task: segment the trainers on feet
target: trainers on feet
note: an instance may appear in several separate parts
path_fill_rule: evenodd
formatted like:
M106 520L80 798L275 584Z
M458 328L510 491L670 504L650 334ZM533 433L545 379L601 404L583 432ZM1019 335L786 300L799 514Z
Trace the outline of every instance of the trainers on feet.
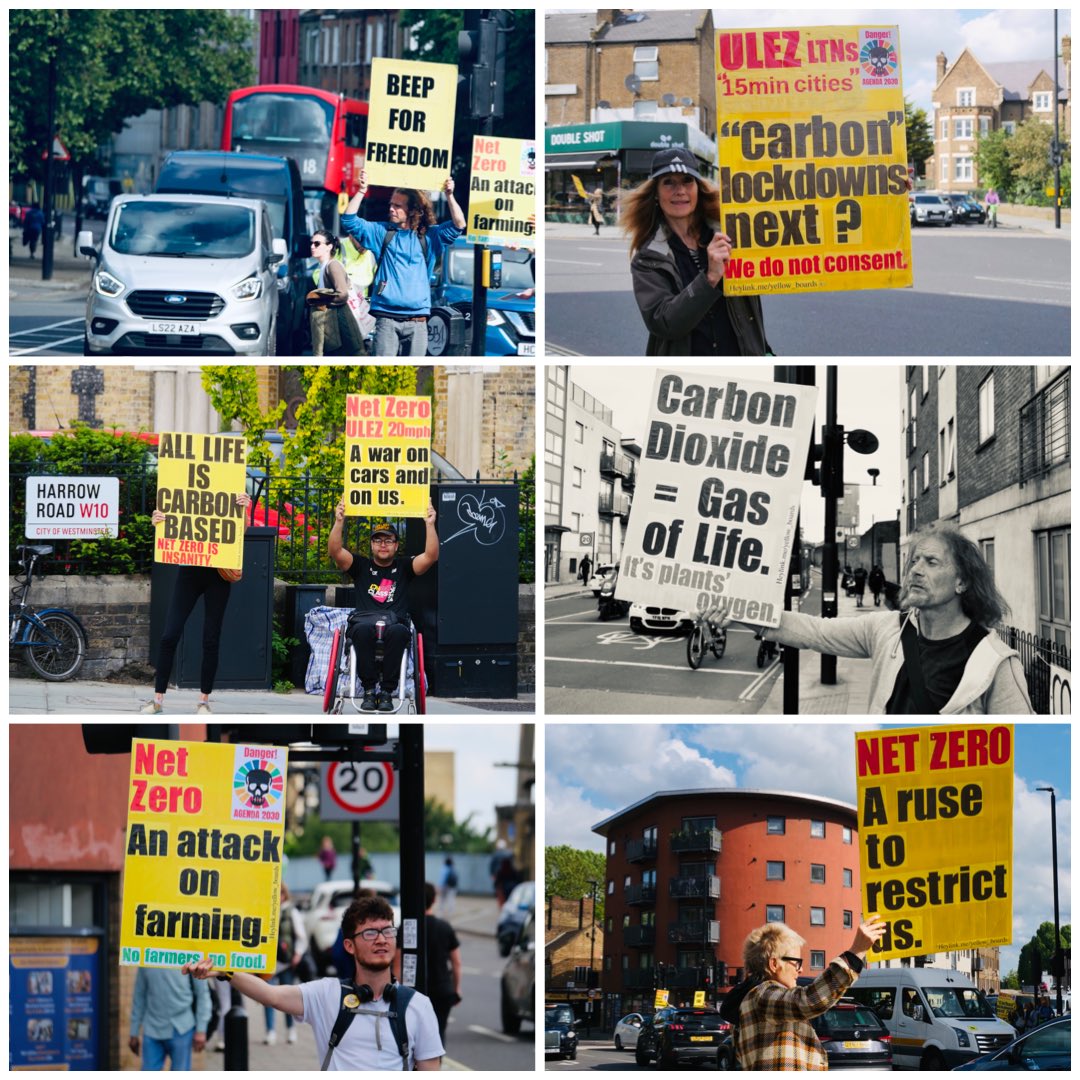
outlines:
M381 691L378 697L378 701L377 708L379 712L394 712L392 694L388 691Z
M288 1027L287 1036L287 1042L294 1045L297 1041L297 1035L295 1026Z
M268 1030L263 1041L267 1045L272 1045L276 1044L277 1039L275 1030Z
M162 704L154 700L151 700L141 707L139 711L142 714L146 714L150 715L154 714L158 714L162 712L163 708Z
M364 688L361 704L361 710L368 711L375 711L377 706L377 696L374 688Z
M204 701L200 700L197 705L196 712L197 715L208 715L213 713L209 705L208 701Z

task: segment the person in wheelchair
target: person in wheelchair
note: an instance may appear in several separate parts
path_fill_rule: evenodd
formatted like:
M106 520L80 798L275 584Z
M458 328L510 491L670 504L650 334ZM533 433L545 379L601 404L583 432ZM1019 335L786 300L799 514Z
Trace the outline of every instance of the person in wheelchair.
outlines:
M411 558L398 557L399 536L395 527L386 522L375 523L370 536L371 556L355 555L343 546L345 502L339 501L328 543L328 556L341 571L349 574L356 584L356 607L349 621L348 633L355 648L357 667L363 689L361 710L393 712L392 690L396 685L403 655L410 642L410 625L408 611L408 582L427 572L439 557L439 542L435 527L436 513L431 502L425 516L426 540L424 552ZM375 660L379 621L384 623L381 632L384 651L381 666Z

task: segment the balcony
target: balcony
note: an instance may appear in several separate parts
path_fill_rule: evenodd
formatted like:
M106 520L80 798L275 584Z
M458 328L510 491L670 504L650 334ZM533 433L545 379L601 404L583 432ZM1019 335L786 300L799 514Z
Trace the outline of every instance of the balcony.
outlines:
M714 945L719 942L719 922L714 920L698 920L700 921L670 923L668 927L668 942L675 944Z
M680 967L666 966L664 974L664 981L668 989L698 989L701 975L699 967ZM622 990L652 990L655 986L655 971L651 966L647 968L627 968L622 971Z
M624 891L624 901L630 906L653 905L656 899L656 885L630 885Z
M652 989L655 983L653 967L645 968L627 968L622 971L622 978L623 988L627 990L638 989Z
M1068 367L1019 409L1019 480L1021 484L1041 476L1058 465L1067 463L1070 459L1071 412L1070 400L1070 370Z
M654 925L640 925L638 926L627 926L623 928L625 946L632 948L650 947L654 945L656 936Z
M666 986L670 989L698 989L701 976L700 967L692 967L666 968Z
M625 520L630 515L630 498L622 493L616 495L612 492L602 491L598 499L598 511L601 515L612 516L617 516Z
M720 853L722 844L722 834L718 829L711 828L698 830L688 830L674 834L671 839L671 850L676 853L688 853L697 852Z
M718 876L710 874L680 877L674 877L670 878L669 895L672 899L718 899L720 895L720 880Z
M625 478L633 476L635 471L633 459L621 452L607 453L602 452L600 460L600 475Z
M657 855L657 842L654 838L649 840L631 840L626 843L626 858L628 862L635 863L655 860Z

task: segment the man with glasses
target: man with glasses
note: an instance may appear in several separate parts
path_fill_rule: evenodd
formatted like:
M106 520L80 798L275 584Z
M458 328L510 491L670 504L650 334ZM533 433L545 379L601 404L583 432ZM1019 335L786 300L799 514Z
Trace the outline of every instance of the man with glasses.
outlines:
M339 501L328 543L328 555L338 568L352 577L356 584L355 610L349 621L349 633L356 651L357 667L363 689L361 711L393 712L392 689L396 686L402 658L410 640L408 616L408 582L428 571L439 557L439 542L435 527L436 513L430 502L425 519L426 535L424 552L412 558L398 557L399 537L395 527L387 522L377 523L371 531L371 556L354 555L343 546L344 501ZM380 635L384 650L381 670L376 658L375 648Z
M407 1054L400 1054L392 1029L391 1010L399 1007L390 969L395 956L397 934L390 905L381 896L365 896L353 902L342 916L342 929L346 950L356 963L350 986L330 977L302 984L273 986L254 975L240 972L217 977L230 979L237 990L261 1004L275 1008L312 1025L322 1070L336 1071L439 1070L444 1052L431 1000L417 992L412 994L404 1011L407 1034ZM183 965L182 974L206 980L213 973L209 956L194 965ZM352 1019L332 1047L331 1039L342 1013L352 1013Z

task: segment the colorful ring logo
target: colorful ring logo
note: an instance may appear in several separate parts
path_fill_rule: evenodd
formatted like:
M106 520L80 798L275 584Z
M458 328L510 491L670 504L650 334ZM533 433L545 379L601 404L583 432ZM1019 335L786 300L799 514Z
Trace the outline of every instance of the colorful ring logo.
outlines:
M888 39L878 39L865 42L860 51L859 60L866 76L876 78L887 78L895 75L898 67L898 56L894 46Z
M272 760L264 760L254 759L241 765L234 777L234 799L246 808L256 810L272 809L282 798L284 779L280 770Z

